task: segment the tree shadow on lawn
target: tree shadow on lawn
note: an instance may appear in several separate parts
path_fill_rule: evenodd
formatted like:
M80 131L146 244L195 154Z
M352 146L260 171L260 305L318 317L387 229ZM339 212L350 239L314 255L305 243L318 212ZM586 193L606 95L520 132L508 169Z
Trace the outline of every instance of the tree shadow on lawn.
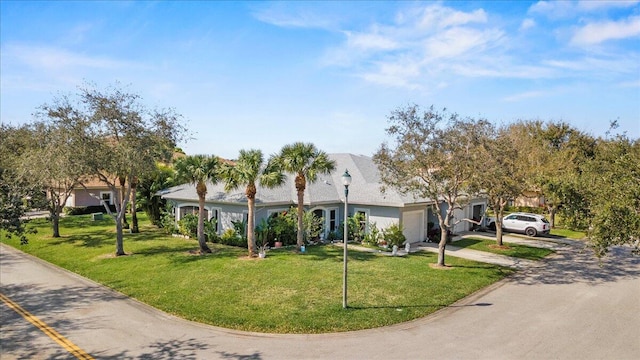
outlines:
M572 246L562 250L542 260L543 266L519 271L509 277L510 281L525 285L587 283L593 285L621 280L640 278L640 256L633 256L629 247L613 247L609 256L599 261L589 248Z
M316 245L312 247L307 247L307 251L302 255L319 261L326 260L337 261L341 262L344 261L344 248L332 245L324 244L322 245ZM348 260L368 261L379 258L383 255L380 253L348 249Z

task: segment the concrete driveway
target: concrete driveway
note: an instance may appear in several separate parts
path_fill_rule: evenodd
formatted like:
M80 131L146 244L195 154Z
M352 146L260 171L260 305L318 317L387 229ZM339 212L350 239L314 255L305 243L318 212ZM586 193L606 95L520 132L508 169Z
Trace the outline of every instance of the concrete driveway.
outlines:
M0 244L0 292L80 349L98 359L436 359L640 359L640 259L631 257L628 250L617 249L603 267L587 253L569 246L544 262L543 266L523 271L426 318L385 328L347 333L320 335L277 335L237 332L190 322L170 316L78 276ZM75 357L3 303L1 309L0 352L2 359L63 359Z

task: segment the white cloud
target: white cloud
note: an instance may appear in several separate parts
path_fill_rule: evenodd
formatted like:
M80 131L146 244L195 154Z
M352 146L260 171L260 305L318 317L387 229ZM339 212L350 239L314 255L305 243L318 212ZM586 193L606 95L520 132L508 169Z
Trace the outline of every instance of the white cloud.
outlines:
M515 102L528 99L541 97L548 96L552 93L549 92L541 91L528 91L530 92L525 92L505 97L502 100L506 102Z
M607 21L590 23L578 29L573 36L570 42L574 45L589 45L598 44L610 40L617 40L640 36L640 16L632 16L628 18L618 21Z
M274 3L260 4L254 7L252 14L257 20L280 27L299 28L312 28L331 29L335 28L338 16L328 16L326 12L317 10L317 8L311 9L304 6L303 2L298 3ZM327 4L319 4L322 6Z
M481 31L475 29L456 27L439 33L426 40L426 52L425 56L432 58L446 58L463 57L471 53L476 53L491 47L495 47L500 41L503 36L502 32L498 30L492 29Z
M420 8L414 8L396 17L409 22L414 22L417 28L422 29L437 28L441 29L451 27L475 23L487 23L487 16L484 10L480 9L470 12L463 12L437 4ZM400 20L400 23L405 22Z
M397 48L398 44L392 38L380 34L372 33L359 33L347 31L345 33L347 37L347 43L348 47L350 47L365 50L389 50Z
M100 69L107 69L120 68L135 65L131 63L112 59L104 57L89 56L58 48L43 46L34 46L18 44L11 44L3 47L2 52L3 58L19 62L32 68L48 70L72 69L78 67Z
M610 8L628 8L636 6L640 1L640 0L616 0L600 1L586 0L582 0L577 3L577 8L584 11L598 11Z
M519 29L521 31L527 30L536 26L536 21L530 18L527 18L522 21L522 22Z
M545 16L552 19L558 19L576 15L575 14L575 4L570 1L540 1L532 5L528 10L528 14L537 14Z

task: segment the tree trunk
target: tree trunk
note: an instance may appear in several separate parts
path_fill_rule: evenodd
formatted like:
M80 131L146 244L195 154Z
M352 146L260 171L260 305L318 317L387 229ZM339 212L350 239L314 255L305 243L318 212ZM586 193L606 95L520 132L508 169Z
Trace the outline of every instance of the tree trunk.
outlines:
M503 232L502 225L503 221L504 207L500 206L496 212L495 226L496 228L496 242L498 246L502 246L503 244Z
M121 193L120 199L121 199L122 216L122 220L123 228L125 229L129 229L129 225L127 221L126 214L126 204L125 197L126 187L125 189L126 179L123 177L119 177L119 178Z
M301 248L304 244L303 235L303 216L304 208L303 210L304 189L297 191L298 202L297 215L297 250L301 250Z
M548 208L549 212L549 218L550 226L551 228L555 228L555 221L556 207L554 206L552 206Z
M134 181L132 181L131 186L131 201L132 223L131 232L134 233L139 233L139 229L137 216L136 203L136 193L137 183Z
M116 218L116 256L121 256L126 255L124 251L123 244L123 232L122 219L121 214L123 214L121 211Z
M448 239L448 232L445 226L441 226L441 234L440 241L438 245L438 256L437 265L440 266L445 266L445 250Z
M199 196L199 211L198 220L197 235L201 254L208 253L212 253L211 249L207 246L204 231L204 225L205 207L204 209L205 201L205 196Z
M53 234L53 238L58 238L60 237L59 224L59 220L60 216L58 211L56 210L51 214L52 226Z
M497 217L495 222L496 228L496 242L498 246L502 246L503 244L503 237L502 222L501 218L499 221Z
M255 199L252 197L248 197L248 209L247 232L247 237L249 257L253 257L257 251L256 247L255 236L255 217L254 213L255 205Z

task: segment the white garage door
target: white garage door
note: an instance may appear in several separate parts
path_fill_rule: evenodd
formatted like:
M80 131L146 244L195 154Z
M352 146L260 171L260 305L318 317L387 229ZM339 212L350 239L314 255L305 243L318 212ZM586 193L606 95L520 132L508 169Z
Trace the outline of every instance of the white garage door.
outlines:
M413 243L418 242L422 242L424 239L424 213L423 209L418 211L414 211L408 212L403 213L403 232L408 242Z

